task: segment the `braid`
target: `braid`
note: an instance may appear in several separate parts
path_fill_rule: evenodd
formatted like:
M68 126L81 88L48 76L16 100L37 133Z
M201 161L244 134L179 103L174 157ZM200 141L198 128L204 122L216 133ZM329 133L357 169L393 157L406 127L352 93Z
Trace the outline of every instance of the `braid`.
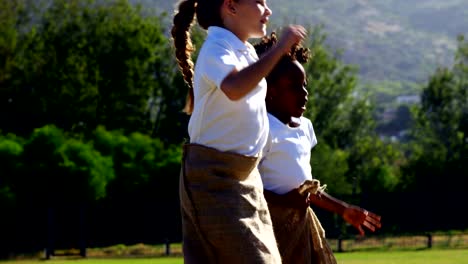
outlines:
M189 90L187 97L186 104L184 108L184 113L191 114L193 110L193 105L194 97L193 86L194 64L191 57L192 52L195 50L191 40L190 29L193 23L197 4L197 0L183 0L178 7L178 11L173 20L173 25L171 32L175 48L176 57L179 68L183 75L184 81L187 83Z

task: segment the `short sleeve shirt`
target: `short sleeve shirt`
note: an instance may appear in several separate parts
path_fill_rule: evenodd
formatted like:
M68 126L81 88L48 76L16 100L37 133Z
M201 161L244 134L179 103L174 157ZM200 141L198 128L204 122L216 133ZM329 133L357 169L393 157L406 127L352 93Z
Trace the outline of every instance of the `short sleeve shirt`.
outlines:
M236 101L230 100L220 88L221 84L225 77L235 69L240 70L257 61L258 57L253 46L249 43L244 43L231 32L220 27L213 26L208 28L207 37L201 48L195 65L194 82L194 109L190 118L188 130L191 142L215 148L221 151L227 151L249 156L258 156L265 145L268 135L268 120L265 103L266 89L266 82L264 78L252 91L242 98Z
M268 139L263 153L263 157L259 165L259 169L265 189L269 190L278 194L284 194L300 186L306 180L312 180L312 174L310 162L311 149L318 143L315 134L311 121L304 117L300 117L300 127L290 127L280 121L272 115L268 114L270 122L270 130Z

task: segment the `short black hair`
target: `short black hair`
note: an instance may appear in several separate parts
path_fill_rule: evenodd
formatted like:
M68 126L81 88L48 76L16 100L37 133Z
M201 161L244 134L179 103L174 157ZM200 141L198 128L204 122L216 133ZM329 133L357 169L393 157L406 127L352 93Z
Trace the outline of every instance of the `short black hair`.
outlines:
M288 66L290 66L291 62L296 60L300 63L305 65L311 57L311 53L310 49L304 47L299 45L294 45L289 53L285 54L273 69L266 77L267 82L270 81L274 81L281 76L281 75ZM259 57L261 56L266 52L272 48L277 42L277 36L275 32L271 32L270 36L266 36L262 38L260 42L254 45L254 47Z
M299 45L295 45L290 49L292 50L283 57L290 59L291 60L296 60L303 64L307 62L311 56L311 54L310 49L303 47ZM262 38L260 42L254 45L254 47L258 55L260 56L273 47L277 42L277 36L275 32L271 32L270 36L266 36Z

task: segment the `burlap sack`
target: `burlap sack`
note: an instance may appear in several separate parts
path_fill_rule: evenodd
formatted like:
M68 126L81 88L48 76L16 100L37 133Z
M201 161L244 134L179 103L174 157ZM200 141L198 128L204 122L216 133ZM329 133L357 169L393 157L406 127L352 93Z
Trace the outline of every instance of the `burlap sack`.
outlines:
M183 251L185 264L200 263L207 264L211 263L242 264L266 263L271 264L281 263L279 252L276 244L269 212L263 193L262 183L257 167L258 159L254 157L248 157L232 153L221 152L211 148L193 144L187 144L184 148L183 164L180 180L180 191L183 234Z
M325 237L325 232L319 220L313 211L306 202L308 193L313 187L314 182L310 181L306 181L302 186L284 195L279 195L266 190L264 192L267 201L273 224L275 234L281 255L283 264L337 264L336 259Z

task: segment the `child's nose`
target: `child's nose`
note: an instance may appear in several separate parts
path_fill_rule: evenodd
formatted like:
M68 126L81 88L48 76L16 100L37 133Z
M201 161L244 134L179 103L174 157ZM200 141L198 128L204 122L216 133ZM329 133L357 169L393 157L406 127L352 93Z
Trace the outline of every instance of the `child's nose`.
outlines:
M272 10L268 7L270 6L265 5L265 9L266 7L265 12L267 16L271 16L272 14Z
M306 87L303 87L302 90L304 94L304 96L306 96L307 98L308 94L308 91Z

